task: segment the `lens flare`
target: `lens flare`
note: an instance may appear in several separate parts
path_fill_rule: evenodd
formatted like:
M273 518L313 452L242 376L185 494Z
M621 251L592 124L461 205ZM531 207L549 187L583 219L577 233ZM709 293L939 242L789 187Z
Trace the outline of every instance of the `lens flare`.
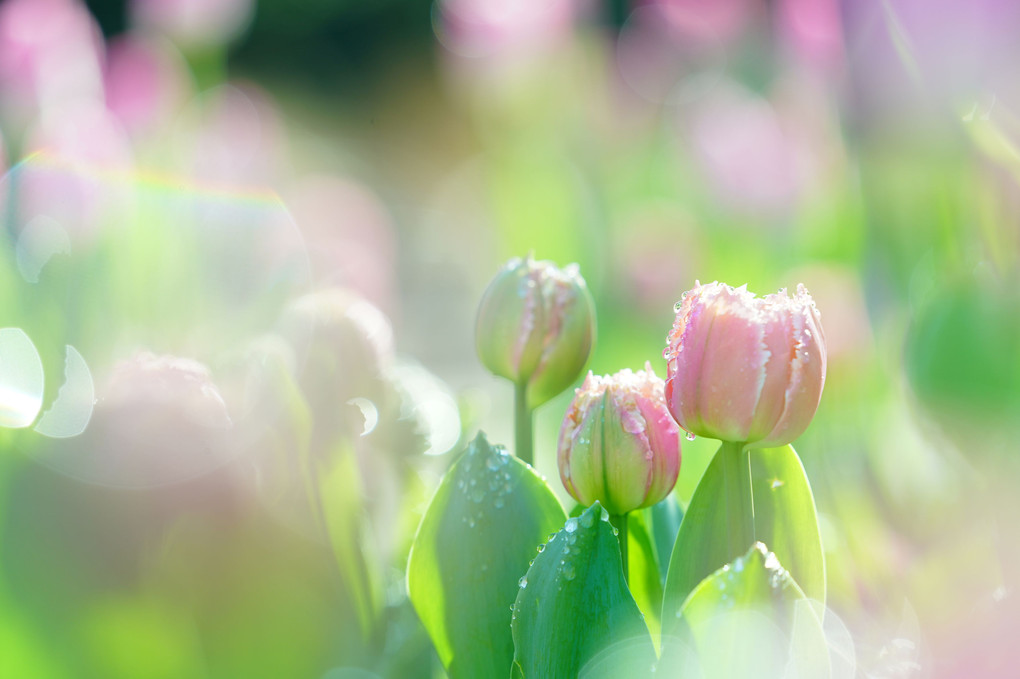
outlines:
M189 177L131 170L116 164L91 164L55 153L39 152L15 165L0 183L0 257L9 259L0 299L5 329L0 354L0 387L3 398L1 426L29 427L48 403L34 430L17 440L23 452L72 477L104 485L144 487L175 482L209 472L252 447L273 420L252 392L258 357L247 350L253 340L276 331L280 313L289 300L308 291L310 270L303 240L282 202L269 190L197 181ZM133 393L114 392L117 368L145 354L198 364L233 426L229 434L217 430L215 446L164 412L172 403L159 395L176 383L165 369L141 370L118 385ZM307 350L299 341L293 349L300 364Z

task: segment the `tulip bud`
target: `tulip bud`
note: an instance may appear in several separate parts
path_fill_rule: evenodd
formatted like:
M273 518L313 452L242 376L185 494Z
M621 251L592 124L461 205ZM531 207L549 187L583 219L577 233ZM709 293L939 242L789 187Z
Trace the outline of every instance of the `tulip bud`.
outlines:
M666 407L663 380L655 376L649 363L644 370L636 372L626 369L611 376L594 376L590 373L581 387L577 389L561 428L558 449L558 462L562 483L577 501L586 506L597 500L612 514L619 515L658 503L670 493L677 479L680 465L679 428Z
M787 444L803 433L817 409L825 379L826 347L818 312L811 297L802 284L791 299L784 290L760 299L743 287L736 288L716 282L695 287L675 307L677 314L663 354L667 361L666 402L680 426L693 434L760 447L773 447Z
M593 347L595 318L594 303L575 264L561 270L550 262L529 258L511 260L497 275L485 291L479 308L476 325L476 347L481 361L491 372L526 387L527 406L532 409L546 402L567 388L580 373Z

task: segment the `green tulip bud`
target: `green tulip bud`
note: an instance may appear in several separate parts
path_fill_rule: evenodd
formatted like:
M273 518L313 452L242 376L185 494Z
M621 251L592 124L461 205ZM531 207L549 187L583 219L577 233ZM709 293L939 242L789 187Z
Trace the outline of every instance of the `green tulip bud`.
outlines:
M525 259L513 259L500 271L487 288L481 300L476 323L476 347L481 361L490 371L525 388L528 409L533 409L561 393L579 376L587 361L594 343L595 317L594 303L576 264L560 269L549 261L535 261L530 256Z

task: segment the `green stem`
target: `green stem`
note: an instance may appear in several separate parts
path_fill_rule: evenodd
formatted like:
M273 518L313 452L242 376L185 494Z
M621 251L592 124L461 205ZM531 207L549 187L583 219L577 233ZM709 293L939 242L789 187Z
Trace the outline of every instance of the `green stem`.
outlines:
M738 442L722 442L717 455L724 455L723 474L735 480L725 484L729 490L725 502L726 512L735 512L740 515L727 523L732 526L741 524L744 528L744 534L750 539L752 544L757 541L756 533L754 501L750 457L750 451L744 448L745 444Z
M618 533L617 535L620 545L622 564L625 581L629 584L628 530L628 514L610 515L610 523L617 529Z
M517 383L515 387L515 440L516 454L520 459L528 464L533 464L533 412L528 408L526 395L527 389L526 383Z

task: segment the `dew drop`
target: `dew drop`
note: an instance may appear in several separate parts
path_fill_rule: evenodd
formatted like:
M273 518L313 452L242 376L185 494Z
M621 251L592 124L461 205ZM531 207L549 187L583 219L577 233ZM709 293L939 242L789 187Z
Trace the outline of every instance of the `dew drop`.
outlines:
M565 525L565 530L568 534L576 531L578 526L578 522L576 518L569 518Z
M546 545L544 543L540 543L537 547L537 552L541 554L544 550Z
M519 584L519 588L523 589L526 588L528 583L527 577L526 575L522 577L521 577L518 584Z
M694 441L696 438L695 434L691 432L687 432L685 435L685 439L688 441Z
M563 575L566 580L570 581L574 580L576 576L576 572L575 568L572 563L566 563L563 568Z
M783 486L785 482L779 479L774 479L771 483L771 490L775 490Z
M675 313L679 313L682 308L683 304L682 300L675 303L673 308L674 312Z

